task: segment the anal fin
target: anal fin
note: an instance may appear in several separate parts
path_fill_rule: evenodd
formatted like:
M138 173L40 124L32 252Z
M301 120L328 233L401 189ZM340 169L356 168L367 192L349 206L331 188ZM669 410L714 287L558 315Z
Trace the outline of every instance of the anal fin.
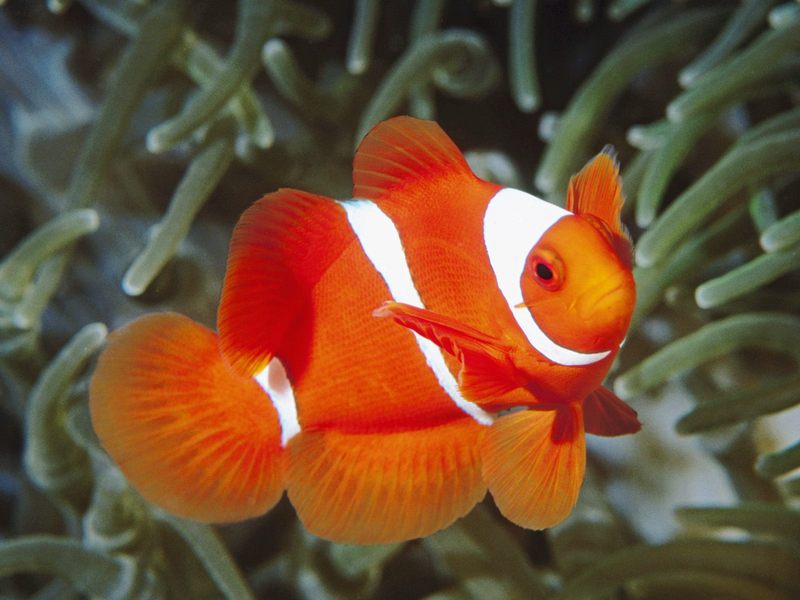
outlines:
M332 430L304 431L290 441L291 461L288 489L289 497L306 529L318 536L337 542L368 544L399 542L431 534L466 514L485 494L486 489L481 479L478 441L482 427L469 417L422 430L375 433L351 433Z

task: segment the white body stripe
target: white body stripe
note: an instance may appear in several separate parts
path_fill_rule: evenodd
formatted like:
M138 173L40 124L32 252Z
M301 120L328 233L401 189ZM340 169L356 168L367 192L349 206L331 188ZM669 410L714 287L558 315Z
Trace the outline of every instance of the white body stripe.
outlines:
M346 213L349 222L367 257L384 280L394 300L417 307L424 308L418 292L414 285L399 234L393 222L377 205L367 199L340 202ZM478 406L464 398L461 394L456 380L448 368L442 355L442 350L433 342L415 333L417 344L442 388L458 407L481 424L490 425L493 421L493 417Z
M484 241L498 285L516 321L533 347L552 362L565 366L579 366L595 363L609 355L609 351L594 353L581 353L562 346L551 340L539 326L527 308L518 306L523 302L520 279L530 250L537 244L546 231L562 218L573 213L519 190L504 188L490 200L484 219Z
M269 396L277 412L281 427L281 445L285 447L289 440L295 435L301 431L294 394L283 365L279 359L274 357L262 371L256 374L254 378Z

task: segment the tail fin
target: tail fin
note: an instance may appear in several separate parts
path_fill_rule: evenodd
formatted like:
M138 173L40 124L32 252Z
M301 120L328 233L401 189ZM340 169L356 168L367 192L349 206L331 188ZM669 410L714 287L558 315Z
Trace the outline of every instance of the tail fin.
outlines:
M510 520L523 527L534 529L542 529L554 526L568 516L576 502L585 471L585 439L581 405L572 403L554 410L523 410L500 418L484 432L481 448L484 479L500 511Z
M162 313L143 317L110 335L108 345L100 358L90 386L90 407L93 424L103 446L119 466L130 482L145 498L175 515L205 522L224 522L245 519L263 514L280 499L285 485L288 457L281 445L281 432L278 417L270 399L255 380L238 374L223 360L215 334L188 318L174 313Z

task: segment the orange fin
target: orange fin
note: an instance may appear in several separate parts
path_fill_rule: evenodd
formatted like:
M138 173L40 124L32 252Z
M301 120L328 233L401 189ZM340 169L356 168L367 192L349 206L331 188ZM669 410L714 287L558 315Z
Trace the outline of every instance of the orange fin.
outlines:
M484 354L462 352L462 366L458 378L459 388L462 394L466 399L478 403L489 400L497 400L502 396L519 388L523 385L512 362L508 359L498 358Z
M621 220L621 212L624 200L618 162L613 147L608 145L579 172L570 179L567 194L567 209L575 214L586 217L606 235L622 261L627 265L631 266L631 239Z
M485 495L486 489L481 479L478 442L482 427L469 417L427 429L377 433L350 433L332 430L303 432L290 441L291 459L288 495L306 529L316 535L335 542L370 544L398 542L428 535L447 526L468 512Z
M516 524L531 529L542 529L554 526L567 517L575 505L584 476L586 455L582 412L579 404L571 403L557 409L544 411L524 410L501 417L485 431L481 445L484 479L501 513Z
M269 398L256 381L238 374L222 359L214 333L186 317L173 313L159 313L140 318L110 335L107 346L100 357L90 385L90 408L93 425L102 445L118 465L129 481L147 500L178 516L205 522L225 522L245 519L263 514L279 500L284 489L288 457L281 445L281 430L277 414Z
M498 340L452 318L421 308L402 303L388 301L372 313L376 317L390 317L400 324L413 330L436 343L450 353L456 355L459 349L475 352L484 352L491 353L508 352L512 347Z
M438 202L447 202L448 192L457 192L463 200L469 186L478 181L458 148L436 123L407 116L399 116L387 120L375 126L364 138L357 149L353 164L354 197L372 199L382 205L406 203L416 208L427 206L435 193ZM412 194L398 193L411 184L420 184L426 191L429 202L421 203Z
M636 411L605 387L599 387L584 400L583 405L586 432L602 436L616 436L638 432L641 428Z
M478 400L495 397L516 389L522 385L509 355L512 347L500 341L454 319L420 308L396 302L387 302L372 314L379 317L391 317L398 323L429 339L459 360L463 366L459 375L459 386L465 397L471 400Z
M251 375L260 371L279 350L297 315L308 300L309 291L352 238L343 210L331 199L292 189L281 189L262 198L243 213L233 233L218 315L220 346L225 357L240 372Z

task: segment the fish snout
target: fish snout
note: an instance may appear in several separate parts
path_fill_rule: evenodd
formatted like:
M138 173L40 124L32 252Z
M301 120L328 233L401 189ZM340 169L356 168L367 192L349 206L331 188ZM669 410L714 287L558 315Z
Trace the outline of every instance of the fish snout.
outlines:
M635 302L635 293L633 285L626 281L619 281L611 285L597 286L579 300L576 307L577 317L591 328L598 339L615 340L624 338Z

